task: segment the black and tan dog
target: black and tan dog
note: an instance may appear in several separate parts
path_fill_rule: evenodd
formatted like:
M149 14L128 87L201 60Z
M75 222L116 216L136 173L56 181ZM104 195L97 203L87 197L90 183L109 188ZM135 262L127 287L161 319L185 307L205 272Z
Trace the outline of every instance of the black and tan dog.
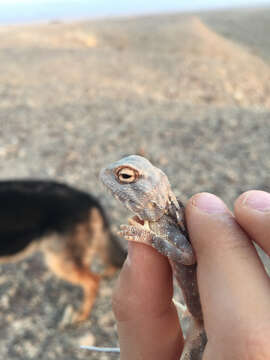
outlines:
M116 266L121 266L125 257L125 252L110 231L108 221L100 204L96 198L87 193L78 190L66 185L52 181L32 180L13 180L9 181L0 181L0 262L18 261L38 249L43 250L48 265L59 277L82 287L84 291L84 300L80 311L75 321L84 321L90 313L98 291L100 276L90 271L90 266L94 256L99 255L104 259L107 266L107 275Z

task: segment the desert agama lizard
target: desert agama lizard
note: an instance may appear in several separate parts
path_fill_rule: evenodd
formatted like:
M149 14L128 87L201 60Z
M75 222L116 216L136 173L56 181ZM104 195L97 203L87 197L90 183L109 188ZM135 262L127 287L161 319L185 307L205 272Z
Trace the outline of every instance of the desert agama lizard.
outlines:
M131 155L113 163L101 171L100 176L101 180L116 198L135 214L129 221L129 225L122 225L120 233L126 240L140 242L150 245L168 258L173 270L173 274L182 290L187 307L191 317L191 321L184 347L180 360L201 360L207 339L203 324L203 320L196 275L196 260L187 232L184 215L184 208L181 202L177 200L171 189L167 176L158 168L152 165L146 158L135 155Z

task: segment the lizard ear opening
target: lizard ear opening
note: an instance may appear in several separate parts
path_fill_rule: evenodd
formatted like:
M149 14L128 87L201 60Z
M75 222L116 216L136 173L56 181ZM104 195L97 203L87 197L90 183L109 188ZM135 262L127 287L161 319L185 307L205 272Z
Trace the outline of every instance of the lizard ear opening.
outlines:
M116 171L116 175L119 182L122 183L128 184L134 182L138 177L138 172L135 170L131 168L127 167L121 167Z

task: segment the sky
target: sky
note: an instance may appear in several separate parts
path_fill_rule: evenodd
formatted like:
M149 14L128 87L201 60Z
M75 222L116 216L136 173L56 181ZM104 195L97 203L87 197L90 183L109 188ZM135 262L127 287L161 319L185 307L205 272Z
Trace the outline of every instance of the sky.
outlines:
M108 16L126 15L152 13L168 11L183 11L221 8L228 7L235 7L248 6L265 5L270 6L270 0L191 0L134 0L130 1L126 0L0 0L0 24L18 23L67 19L88 18Z

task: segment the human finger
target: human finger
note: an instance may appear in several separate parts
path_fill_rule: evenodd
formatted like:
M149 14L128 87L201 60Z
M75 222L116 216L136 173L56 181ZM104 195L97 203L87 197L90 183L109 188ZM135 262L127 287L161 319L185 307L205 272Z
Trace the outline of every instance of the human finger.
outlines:
M113 308L116 318L119 337L121 356L121 360L138 360L143 358L152 359L175 359L180 356L183 344L183 338L179 323L177 312L172 302L173 290L172 275L170 266L166 258L149 246L138 243L131 243L130 241L129 246L128 257L121 271L113 296Z
M234 209L237 222L241 225L245 232L259 245L263 248L268 255L270 255L270 193L265 192L263 191L253 190L244 193L238 197L235 203Z
M198 264L198 282L206 330L210 343L214 341L216 347L233 346L240 348L246 333L257 328L259 324L269 324L270 316L269 310L270 304L270 291L269 280L263 266L251 241L237 223L225 204L216 196L206 193L202 193L194 196L189 202L186 209L187 222L192 244L196 253Z

